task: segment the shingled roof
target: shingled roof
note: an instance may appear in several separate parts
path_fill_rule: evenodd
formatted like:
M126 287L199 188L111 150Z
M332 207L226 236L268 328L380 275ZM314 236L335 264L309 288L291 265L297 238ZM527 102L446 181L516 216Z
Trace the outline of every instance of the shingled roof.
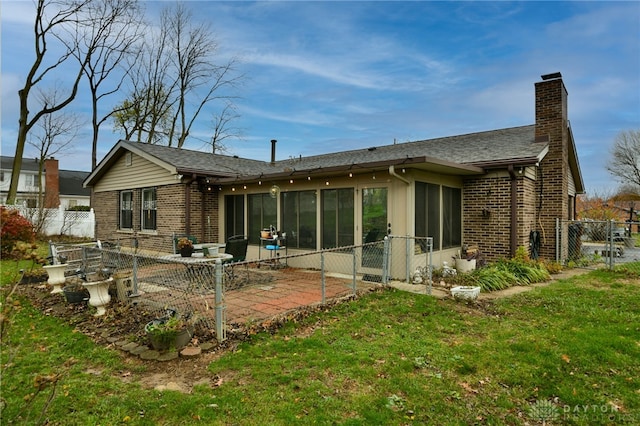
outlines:
M462 135L372 147L305 157L293 158L271 162L142 143L120 140L84 183L88 186L107 170L110 164L126 151L131 151L161 165L176 174L193 175L210 177L220 182L256 179L260 177L273 178L295 174L328 173L347 170L386 168L392 165L424 165L433 164L446 165L447 169L465 174L482 173L485 169L506 164L525 165L535 164L546 154L548 147L547 142L535 142L535 125L531 125Z

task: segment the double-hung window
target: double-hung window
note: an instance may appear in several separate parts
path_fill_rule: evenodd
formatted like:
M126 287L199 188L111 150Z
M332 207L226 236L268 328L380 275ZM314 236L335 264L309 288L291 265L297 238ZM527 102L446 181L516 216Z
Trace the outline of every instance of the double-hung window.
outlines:
M146 231L157 230L156 218L157 220L157 205L156 188L148 188L142 190L142 207L141 230Z
M133 228L133 191L122 191L120 194L120 207L119 224L119 228L129 230Z

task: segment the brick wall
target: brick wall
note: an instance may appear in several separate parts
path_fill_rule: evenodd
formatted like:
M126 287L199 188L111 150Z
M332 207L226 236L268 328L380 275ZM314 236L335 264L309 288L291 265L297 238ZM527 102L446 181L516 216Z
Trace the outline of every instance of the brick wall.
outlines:
M157 227L156 232L137 232L140 249L170 252L173 246L172 238L173 234L186 234L185 209L185 186L180 184L157 187ZM190 235L196 236L199 241L218 241L218 192L202 194L195 184L190 186L191 206L190 210L191 218ZM93 192L91 202L94 207L96 218L96 239L106 240L125 239L133 237L133 233L118 231L119 216L119 191L98 192ZM133 229L140 230L140 215L141 189L133 189ZM204 216L204 227L202 220Z
M507 170L493 172L483 177L465 179L463 188L464 208L464 224L463 239L466 244L477 245L486 258L491 261L511 257L511 178ZM517 221L516 236L516 247L524 247L529 250L529 233L536 228L536 182L524 173L516 172L517 195L516 208Z
M500 258L508 258L510 253L510 182L508 174L502 173L496 173L483 177L465 179L463 186L463 220L464 224L463 237L464 244L477 245L482 253L490 260L496 260Z

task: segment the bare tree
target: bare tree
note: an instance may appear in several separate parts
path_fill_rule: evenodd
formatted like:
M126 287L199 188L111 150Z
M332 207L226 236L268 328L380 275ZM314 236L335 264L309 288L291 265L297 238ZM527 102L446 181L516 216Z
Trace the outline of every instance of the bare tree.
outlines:
M232 75L236 63L234 59L222 64L215 64L212 59L216 53L218 47L208 26L204 24L194 25L191 13L180 3L173 9L167 9L163 15L163 26L169 34L169 38L172 42L172 47L177 77L177 84L178 96L169 137L170 145L174 138L178 148L183 146L194 122L204 106L217 99L230 99L230 94L224 92L225 87L235 85L239 78ZM190 109L188 102L193 102Z
M164 30L156 34L149 27L149 33L141 48L140 54L135 61L130 61L129 66L128 80L131 87L129 95L121 104L116 107L116 111L113 115L115 129L124 131L125 139L155 144L165 142L168 136L173 106L175 102L174 91L176 80L171 75L171 62L169 58L168 35Z
M608 171L613 175L617 177L622 184L635 186L635 191L640 191L640 129L636 130L631 130L620 132L615 139L611 152L612 157L607 166Z
M35 230L39 235L46 225L49 219L55 212L49 212L48 208L57 208L59 203L59 197L57 193L52 193L49 188L43 188L44 165L46 159L61 153L73 143L81 127L81 122L78 115L60 110L48 114L42 115L30 133L27 143L35 148L37 152L38 165L36 205L35 214L30 218ZM56 104L61 92L55 87L46 91L38 89L37 98L41 105Z
M230 90L239 83L241 76L235 75L235 58L218 65L214 60L218 46L208 26L204 24L196 25L190 12L181 4L164 9L161 15L160 34L153 34L153 40L146 40L143 59L136 62L137 70L130 75L131 79L132 91L121 106L125 108L122 113L114 115L115 127L123 130L132 136L138 133L137 140L152 143L165 143L169 146L182 147L189 136L193 125L203 110L215 101L224 101L223 110L234 97ZM223 122L238 115L226 111Z
M97 163L97 148L100 126L114 114L119 109L111 109L106 115L98 116L98 105L101 100L119 91L127 73L128 67L118 75L113 71L121 71L120 66L127 57L137 57L136 43L141 35L141 23L139 18L142 13L138 2L134 0L98 0L87 9L87 14L94 25L85 28L85 32L81 36L77 58L82 64L85 57L83 71L87 78L91 94L92 116L92 129L93 133L91 166L93 170Z
M241 129L233 126L232 122L239 117L239 115L236 110L234 104L227 100L224 107L219 114L214 114L213 119L213 135L209 143L211 143L212 153L228 151L224 140L229 138L241 136Z
M94 0L62 1L37 0L34 24L34 48L35 58L25 79L25 84L18 92L20 104L18 133L10 185L7 197L6 204L14 204L17 195L18 181L22 165L22 160L28 133L43 115L52 113L60 110L69 104L75 98L82 75L82 66L71 74L71 87L66 95L60 98L59 102L55 104L44 104L36 113L31 114L29 102L31 90L38 85L42 85L44 80L77 51L77 40L73 37L67 38L74 30L87 23L80 18L81 12ZM59 56L52 58L48 54L50 41L57 44L63 51Z

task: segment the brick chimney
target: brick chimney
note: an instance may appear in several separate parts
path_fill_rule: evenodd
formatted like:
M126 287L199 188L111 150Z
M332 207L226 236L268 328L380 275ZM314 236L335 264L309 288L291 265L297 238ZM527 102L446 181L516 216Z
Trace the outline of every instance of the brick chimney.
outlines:
M59 169L58 160L54 158L49 158L44 161L45 182L44 201L44 206L47 208L58 208L60 205L60 200L59 193L60 189L59 184Z
M541 76L542 81L535 83L535 135L536 141L548 143L549 151L540 164L538 171L536 210L540 225L546 232L540 255L544 257L553 258L555 254L555 236L553 232L556 218L568 219L570 210L569 189L569 179L570 175L568 158L569 154L569 127L567 101L568 94L563 82L560 72ZM560 249L566 251L566 246Z

